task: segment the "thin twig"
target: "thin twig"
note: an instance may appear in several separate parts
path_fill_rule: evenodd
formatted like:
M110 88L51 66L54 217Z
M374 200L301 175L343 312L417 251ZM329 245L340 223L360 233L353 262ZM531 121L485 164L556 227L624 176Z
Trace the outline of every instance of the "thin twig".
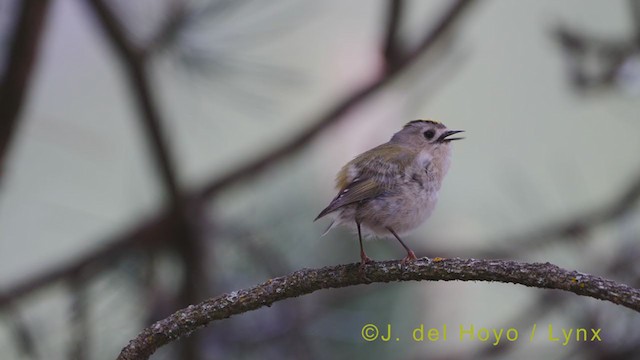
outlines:
M337 288L381 282L430 280L435 281L482 281L512 283L539 288L565 290L576 294L611 302L628 308L640 313L640 290L599 277L575 271L566 270L549 263L527 263L505 260L449 259L434 259L422 258L412 263L404 264L400 261L376 262L361 268L359 263L326 267L319 269L302 269L285 276L272 279L252 288L231 292L181 310L145 329L122 350L118 360L146 359L160 347L189 334L212 322L257 309L285 299L301 296L322 289Z

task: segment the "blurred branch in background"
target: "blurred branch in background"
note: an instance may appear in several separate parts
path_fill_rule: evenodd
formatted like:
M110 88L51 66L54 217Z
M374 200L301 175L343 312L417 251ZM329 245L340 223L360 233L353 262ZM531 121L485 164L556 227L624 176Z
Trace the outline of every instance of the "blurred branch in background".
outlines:
M128 82L134 96L142 125L150 147L152 156L167 198L167 207L170 211L171 216L176 219L174 228L168 233L169 237L167 240L180 256L183 268L185 269L178 304L184 306L199 301L203 295L208 293L207 288L209 284L204 267L205 261L203 257L205 253L202 249L203 245L190 216L183 192L180 188L176 166L170 151L165 130L166 120L162 118L161 112L152 94L148 70L145 63L144 50L139 48L129 41L123 28L107 4L102 0L88 0L89 4L94 11L110 42L123 65ZM191 336L182 344L181 359L198 359L198 336Z
M189 20L189 13L187 9L187 2L184 0L173 0L170 4L164 21L160 25L154 36L144 48L142 54L143 57L148 57L155 52L158 52L174 43L179 35L181 29L187 25Z
M9 311L3 315L7 318L7 320L10 325L14 343L15 343L17 349L17 353L21 355L26 359L37 359L39 358L36 346L35 336L30 328L23 319L20 311L17 306L9 305Z
M397 66L381 74L352 94L308 122L314 124L306 130L296 135L289 141L256 159L220 178L214 180L207 184L199 191L194 194L196 199L207 199L227 187L247 178L253 177L299 151L328 127L338 122L347 112L379 91L396 79L422 56L434 47L437 42L446 34L453 29L464 13L474 1L468 0L458 0L450 5L436 22L432 29L426 34L415 48L407 52L406 56L398 62Z
M640 323L640 319L636 317L629 317L626 325L618 319L606 316L598 318L598 314L604 313L601 307L590 307L588 303L572 304L573 308L577 307L576 315L571 315L577 324L585 323L585 314L589 314L590 324L583 327L594 329L603 327L607 325L602 319L617 323L620 335L617 342L613 343L606 342L584 348L575 347L574 351L583 358L596 359L625 359L630 358L625 354L633 353L640 345L640 332L634 331ZM561 308L568 303L571 297L564 296L558 292L545 292L538 295L527 307L520 310L516 316L503 322L494 328L506 329L516 324L534 324L555 311L565 311ZM640 256L640 243L636 241L619 249L613 261L603 267L602 273L625 282L630 286L640 290L640 277L636 275L640 272L640 265L637 260ZM515 342L506 342L496 346L489 347L479 346L470 352L462 353L449 353L439 359L492 359L517 350L521 345ZM603 354L603 356L593 356L594 352ZM597 262L598 258L591 261Z
M168 215L149 220L143 225L131 231L125 231L113 241L57 268L52 269L0 292L0 309L5 309L11 302L57 282L69 279L79 272L83 272L87 277L94 276L106 268L111 267L118 260L134 251L152 246L158 246L165 241L166 236L175 225L174 219Z
M160 25L154 36L144 45L142 55L147 58L164 50L173 48L180 43L180 39L184 32L190 27L204 19L209 19L219 14L223 14L238 8L249 3L251 0L224 0L208 1L200 6L191 6L187 0L172 0L164 20Z
M386 24L386 31L383 46L383 54L385 62L385 68L387 72L393 69L403 56L403 46L400 35L402 21L403 11L406 5L404 0L387 0L388 4Z
M613 316L609 309L585 306L575 314L576 323L582 326L591 326L591 328L598 328L611 327L611 324L615 324L616 330L609 335L616 342L608 342L599 347L593 344L575 349L579 357L599 360L612 359L630 359L637 355L640 348L640 319L636 317L629 317L617 315ZM640 239L636 238L632 243L621 246L614 259L608 267L607 272L620 279L627 280L629 285L640 289L640 265L637 260L640 256Z
M89 316L90 301L87 292L87 284L82 274L79 273L68 281L72 298L70 306L70 315L69 319L72 336L72 344L69 352L68 357L75 360L91 359L91 350L90 346L91 332L91 322Z
M275 165L301 149L330 126L339 121L344 114L389 84L408 68L421 56L434 47L439 38L453 29L455 25L473 2L469 0L458 0L450 5L423 39L398 65L394 70L381 74L375 79L310 121L312 125L306 130L295 136L289 141L223 176L212 180L197 190L187 191L185 198L191 203L198 204L230 186L257 175L269 167ZM136 248L159 245L165 240L164 236L175 224L175 220L170 211L165 210L137 225L111 240L103 247L89 253L56 269L52 269L0 292L0 307L4 306L14 299L21 297L50 284L63 279L75 272L89 266L92 271L96 272Z
M636 46L640 47L640 0L628 0L631 10L631 14L634 27L634 36L636 44Z
M542 224L528 231L521 231L516 234L493 243L502 244L494 246L490 249L478 249L472 252L475 256L493 258L504 258L516 256L518 252L528 251L536 247L544 246L561 238L578 240L582 238L592 230L600 226L620 219L634 209L640 199L640 169L639 172L627 188L623 189L620 194L604 204L556 223Z
M17 2L14 28L9 41L9 49L4 60L4 68L0 80L0 187L2 182L6 156L20 118L26 96L28 92L32 73L36 64L42 32L46 25L50 2L46 0L24 0Z
M565 270L549 263L522 263L508 260L438 259L421 258L413 262L405 263L399 261L374 262L363 267L358 263L313 269L303 269L282 277L274 278L252 288L231 292L181 310L145 329L125 347L118 358L120 360L135 360L146 359L160 347L205 326L211 322L271 305L275 302L311 293L321 289L338 288L378 282L430 280L488 281L520 284L531 287L564 290L577 294L611 302L628 308L640 313L640 290L613 281L574 271Z
M553 34L555 39L565 54L567 59L570 79L575 89L581 91L618 88L630 81L635 82L634 87L639 88L638 80L640 76L640 31L640 0L629 0L630 10L635 32L625 39L603 39L583 31L579 31L562 24L557 26Z
M83 276L83 284L87 284L91 277L106 269L133 249L142 247L156 252L160 245L167 245L179 254L184 271L180 300L177 305L181 307L200 301L209 283L205 276L202 244L193 221L201 216L201 205L223 189L238 182L255 176L265 169L296 153L327 128L341 119L345 113L388 85L425 53L447 32L451 30L472 1L462 0L452 3L419 44L401 57L395 49L393 55L387 54L387 69L369 83L311 121L313 125L284 144L224 176L214 179L200 189L185 192L179 185L179 179L163 126L166 122L153 96L149 68L150 56L174 42L182 29L204 13L213 12L219 7L221 11L231 6L231 1L212 1L208 7L190 11L182 1L173 1L170 7L173 11L168 14L156 34L146 45L137 45L105 0L87 0L123 68L126 79L131 90L143 129L150 147L152 157L167 199L166 210L110 241L107 245L58 268L47 271L42 275L26 281L0 294L0 308L5 306L20 297L57 281L73 281L80 272ZM395 33L387 37L385 46L394 49L399 41L397 31L400 25L400 11L399 2L392 10L389 32ZM74 340L70 351L77 359L87 356L90 340L88 332L77 330L83 333ZM191 337L182 345L181 359L195 359L199 358L196 337ZM71 320L75 329L84 329L87 321L84 307L76 306ZM309 355L304 336L300 333L296 342L299 354ZM74 286L74 303L82 306L83 289Z
M390 86L422 57L446 53L451 49L438 46L455 30L472 1L468 0L446 2L447 7L412 49L401 35L411 3L403 0L385 0L383 28L379 47L384 69L367 83L323 110L302 121L311 125L280 145L253 158L231 171L213 176L201 186L190 189L183 188L165 127L173 119L167 119L155 96L151 67L154 56L179 44L187 28L207 15L235 9L246 1L220 0L206 1L196 8L187 0L169 0L165 15L148 39L138 43L125 27L130 24L125 14L112 11L117 3L104 0L87 0L123 69L162 188L162 194L166 200L162 209L106 241L101 246L57 267L0 290L0 312L8 316L17 339L17 347L27 357L37 358L38 348L28 323L21 321L14 305L28 295L57 283L63 283L71 293L72 308L69 327L73 337L69 352L75 358L91 358L91 333L87 331L91 304L87 302L87 288L95 276L117 266L117 262L131 257L132 250L143 250L145 254L136 260L144 263L148 277L145 290L153 305L145 309L151 320L177 308L196 303L212 293L214 283L207 278L205 268L214 268L204 258L210 251L204 250L203 235L198 227L205 203L211 202L231 186L252 179L297 154L331 126L345 119L347 113ZM47 1L17 1L20 12L12 38L0 89L0 174L9 142L15 131L37 53L39 36L47 15ZM622 218L636 207L640 193L640 173L619 196L594 208L558 222L550 222L505 238L501 245L467 251L478 257L512 257L530 249L560 239L579 239L595 228ZM570 72L579 89L615 85L625 66L637 56L640 45L640 31L631 40L600 40L559 25L555 35L570 62ZM276 344L302 358L313 358L313 340L305 332L305 327L350 298L348 291L344 290L306 313L302 303L276 309L280 328L247 340L238 324L229 324L211 333L215 339L206 345L214 347L229 339L232 344L264 347ZM239 238L232 235L234 249L246 254L253 265L269 277L293 271L285 256L274 248L259 245L248 232L246 241L234 241ZM164 293L159 297L154 270L156 258L161 250L168 250L179 255L183 279L178 300ZM566 297L554 294L537 298L520 321L546 314L560 306ZM191 336L182 349L181 359L196 359L199 348ZM634 12L636 29L640 29L640 1L630 0ZM483 356L502 354L510 348L489 348ZM594 54L601 65L595 72L587 64ZM357 296L375 294L373 287L367 287ZM560 286L579 286L570 281ZM217 282L226 275L215 274ZM635 349L630 345L623 350Z
M257 243L255 235L248 233L241 234L241 240L235 243L241 246L241 251L247 255L247 261L257 265L261 268L260 270L269 277L277 277L284 273L292 272L294 268L280 252L269 246L262 245ZM290 350L290 354L283 354L283 356L292 356L295 358L307 359L311 360L316 358L312 342L307 335L306 332L302 331L284 331L285 336L282 339L286 345L284 347ZM295 301L288 306L277 309L278 313L277 318L283 323L282 328L287 329L291 327L296 321L305 318L305 314L303 304ZM223 329L224 333L236 335L236 341L231 342L238 344L244 342L244 346L259 343L259 336L253 336L249 338L246 335L246 331L234 331L233 324L229 324L230 326ZM268 341L273 341L277 334L264 334Z

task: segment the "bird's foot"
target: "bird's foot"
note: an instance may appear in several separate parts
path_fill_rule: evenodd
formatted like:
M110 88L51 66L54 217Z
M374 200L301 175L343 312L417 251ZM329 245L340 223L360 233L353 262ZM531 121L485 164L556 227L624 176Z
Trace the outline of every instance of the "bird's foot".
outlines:
M360 275L365 279L369 281L371 280L366 276L365 267L367 264L375 262L365 254L363 252L361 255L361 263L359 269Z
M403 265L407 263L413 262L413 261L417 260L415 253L411 250L410 249L406 257L401 260L403 261L401 261Z

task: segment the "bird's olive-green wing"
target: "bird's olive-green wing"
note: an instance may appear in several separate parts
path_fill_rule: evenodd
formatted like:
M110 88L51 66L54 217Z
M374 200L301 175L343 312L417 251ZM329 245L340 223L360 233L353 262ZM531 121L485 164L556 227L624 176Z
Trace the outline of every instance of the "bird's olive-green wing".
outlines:
M339 193L325 209L317 216L316 220L344 206L368 199L375 197L381 194L385 191L384 187L379 185L379 182L369 179L358 179L349 184L339 192Z
M338 194L327 207L318 216L316 220L344 206L375 197L391 189L393 185L392 179L405 172L406 167L410 165L415 159L415 154L409 149L397 145L386 143L372 149L360 155L343 167L336 178L337 184L340 189Z

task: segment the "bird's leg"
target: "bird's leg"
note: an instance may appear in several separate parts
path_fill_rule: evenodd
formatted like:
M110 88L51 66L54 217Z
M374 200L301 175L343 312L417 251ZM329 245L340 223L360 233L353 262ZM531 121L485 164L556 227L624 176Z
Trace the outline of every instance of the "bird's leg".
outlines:
M363 266L368 263L372 262L373 260L367 256L364 250L363 245L361 231L361 225L359 221L356 221L359 239L360 251L361 261L361 265Z
M394 236L397 239L407 252L407 256L402 260L403 263L416 260L417 258L415 254L402 240L398 235L391 227L387 227L387 228Z

